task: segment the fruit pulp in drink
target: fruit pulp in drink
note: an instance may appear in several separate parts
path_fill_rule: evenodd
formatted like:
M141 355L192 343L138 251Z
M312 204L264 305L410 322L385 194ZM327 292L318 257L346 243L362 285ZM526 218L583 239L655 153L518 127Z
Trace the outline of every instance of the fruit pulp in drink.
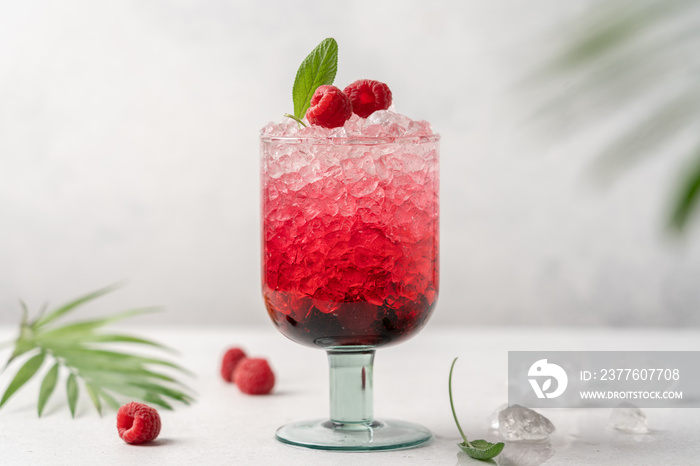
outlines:
M439 273L438 206L438 136L353 140L345 139L262 138L263 297L270 317L281 332L294 341L313 346L329 347L363 345L376 346L396 343L417 332L427 321L437 301Z

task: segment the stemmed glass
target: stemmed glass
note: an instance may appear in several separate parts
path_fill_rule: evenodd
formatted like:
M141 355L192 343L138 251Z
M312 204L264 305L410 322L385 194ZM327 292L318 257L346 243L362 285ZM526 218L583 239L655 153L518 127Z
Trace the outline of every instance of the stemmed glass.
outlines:
M337 450L383 450L414 447L430 440L431 431L419 425L401 421L373 419L373 360L376 348L400 342L415 334L424 326L436 303L438 292L438 183L439 135L387 137L261 137L262 237L262 269L263 295L269 316L280 332L295 342L323 349L327 352L330 368L330 418L292 423L279 428L275 436L282 442L311 448Z

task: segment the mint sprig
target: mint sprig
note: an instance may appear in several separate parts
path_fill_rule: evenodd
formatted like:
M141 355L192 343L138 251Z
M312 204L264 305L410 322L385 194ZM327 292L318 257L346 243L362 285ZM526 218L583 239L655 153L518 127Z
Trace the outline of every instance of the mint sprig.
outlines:
M310 104L311 97L319 86L332 84L335 78L337 70L338 50L337 42L332 38L327 38L320 43L302 62L297 72L292 90L294 107L294 116L297 121L303 119Z
M18 370L0 398L0 408L18 391L39 372L45 362L50 360L54 363L44 376L39 391L37 411L41 417L48 400L58 384L61 372L67 372L66 385L66 396L70 412L74 418L81 385L84 387L97 411L102 414L102 401L116 409L121 406L115 397L124 396L130 399L137 399L168 409L172 409L168 398L188 405L194 400L188 388L169 375L153 369L153 367L165 367L185 373L190 373L176 364L166 360L113 350L111 345L126 343L146 346L172 352L169 348L149 340L128 335L101 332L106 325L130 317L154 311L158 308L143 308L119 313L108 317L57 325L56 321L78 307L114 290L118 286L110 286L78 298L48 313L43 312L32 322L28 321L28 310L22 302L23 314L19 336L15 342L14 350L1 372L17 359L25 355L30 357Z
M294 115L288 114L290 113L286 113L282 116L295 120L300 126L306 127L306 125L302 120L298 118Z
M449 375L449 381L448 385L449 389L449 398L453 416L458 429L464 441L458 445L462 451L463 451L472 458L480 460L488 460L500 454L504 447L504 443L500 442L495 444L481 439L469 441L463 431L459 423L453 403L452 388L452 377L454 366L458 358L454 358Z

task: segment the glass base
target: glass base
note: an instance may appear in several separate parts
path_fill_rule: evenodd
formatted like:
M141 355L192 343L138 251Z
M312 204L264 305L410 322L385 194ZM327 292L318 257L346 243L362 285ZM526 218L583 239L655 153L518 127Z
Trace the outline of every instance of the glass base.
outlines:
M296 422L282 426L276 431L276 438L283 443L314 449L327 450L352 451L395 450L416 447L426 443L432 438L431 432L426 428L420 425L407 422L394 420L374 421L370 423L338 424L324 419L318 420Z

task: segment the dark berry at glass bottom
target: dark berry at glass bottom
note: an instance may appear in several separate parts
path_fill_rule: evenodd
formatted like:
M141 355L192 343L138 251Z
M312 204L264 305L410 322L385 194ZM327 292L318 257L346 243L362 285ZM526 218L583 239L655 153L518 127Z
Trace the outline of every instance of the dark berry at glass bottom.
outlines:
M266 297L266 304L272 320L281 332L293 341L312 346L328 347L347 346L362 346L377 347L383 345L398 343L418 331L424 324L430 315L435 305L435 300L430 304L423 294L415 301L404 304L397 308L386 305L379 306L364 302L342 302L337 305L337 309L329 313L324 313L313 307L308 310L303 320L296 320L297 313L286 315L276 310L275 302L283 302L296 299L288 294L269 291Z
M400 421L378 421L373 418L372 386L374 348L400 342L417 333L426 323L436 304L439 285L438 135L412 137L310 138L263 137L261 142L262 164L262 270L263 296L269 315L280 332L295 342L325 349L330 362L331 420L304 421L283 426L276 432L279 441L309 448L339 450L384 450L413 447L427 442L432 436L425 427Z

